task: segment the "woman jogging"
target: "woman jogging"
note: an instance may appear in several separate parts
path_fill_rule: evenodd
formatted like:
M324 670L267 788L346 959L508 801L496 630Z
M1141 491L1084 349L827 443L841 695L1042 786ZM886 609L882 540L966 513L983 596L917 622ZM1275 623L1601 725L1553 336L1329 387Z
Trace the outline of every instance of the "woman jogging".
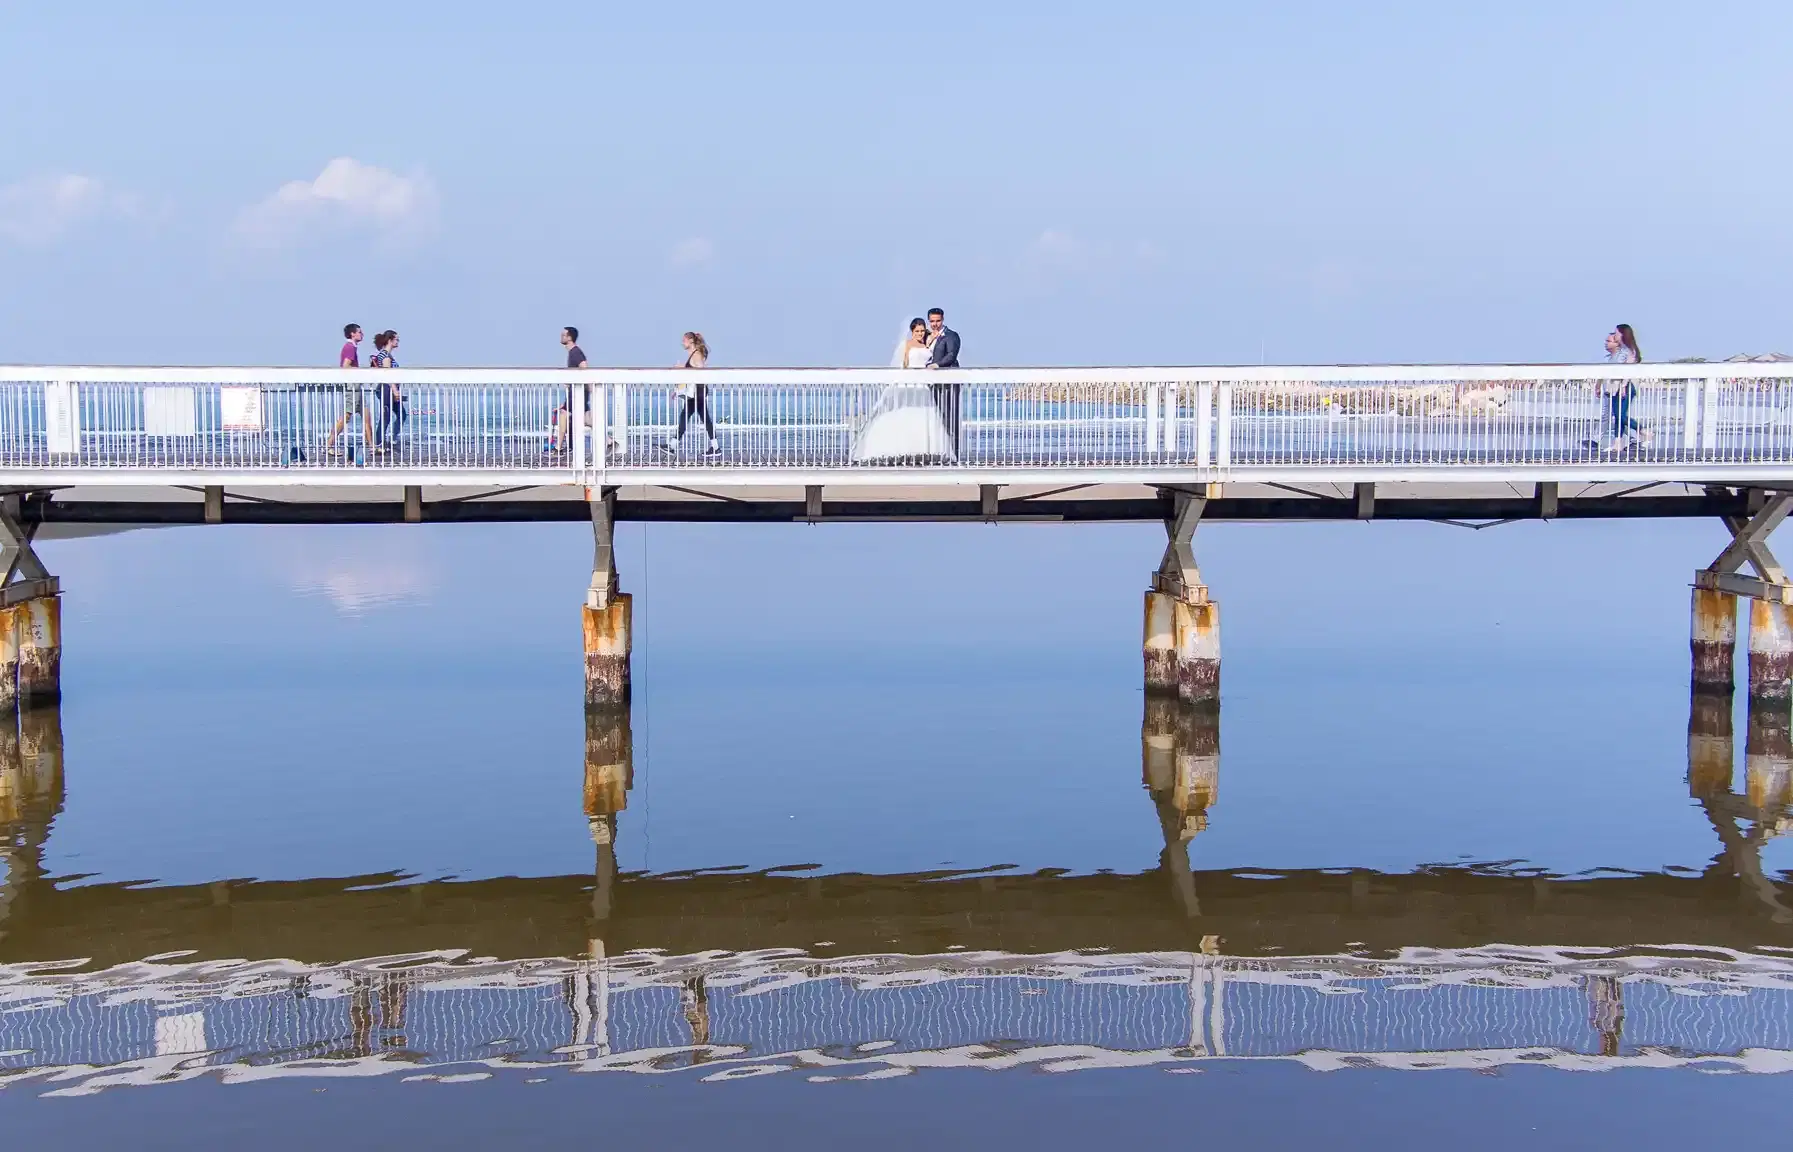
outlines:
M707 407L707 390L703 384L681 384L677 391L679 410L676 431L662 447L662 451L675 456L686 431L689 418L694 414L701 415L708 438L707 459L721 456L715 426ZM682 342L687 354L682 365L686 370L706 367L709 351L702 335L694 330L683 333Z

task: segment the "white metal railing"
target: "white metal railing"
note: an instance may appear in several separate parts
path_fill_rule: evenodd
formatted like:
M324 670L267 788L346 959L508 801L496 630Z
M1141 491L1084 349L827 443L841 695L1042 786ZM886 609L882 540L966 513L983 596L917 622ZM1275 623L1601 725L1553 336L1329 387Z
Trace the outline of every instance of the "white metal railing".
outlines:
M481 483L508 477L539 484L648 483L668 473L703 473L711 481L901 482L1062 475L1121 482L1173 479L1624 476L1664 479L1793 477L1793 369L1780 364L979 369L938 372L862 369L590 370L0 367L0 483L153 483L163 477L243 483ZM1625 388L1626 428L1614 426L1614 393ZM684 440L668 448L682 410L691 417ZM706 412L716 428L715 452L709 451Z

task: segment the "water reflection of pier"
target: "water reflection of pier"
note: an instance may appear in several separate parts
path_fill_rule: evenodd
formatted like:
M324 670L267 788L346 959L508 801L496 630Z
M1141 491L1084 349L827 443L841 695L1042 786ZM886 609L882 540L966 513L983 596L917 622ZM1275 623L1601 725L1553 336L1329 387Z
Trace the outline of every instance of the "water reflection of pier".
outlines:
M654 1071L706 1063L723 1072L767 1063L829 1077L935 1066L1170 1064L1200 1058L1297 1057L1317 1067L1668 1064L1717 1057L1751 1069L1793 1067L1793 961L1751 950L1793 945L1788 884L1763 872L1761 845L1788 825L1790 741L1766 716L1747 734L1744 789L1733 791L1730 711L1696 699L1689 738L1689 788L1717 830L1720 851L1703 875L1550 876L1470 867L1436 867L1403 874L1334 870L1228 872L1191 867L1191 849L1218 809L1219 713L1151 699L1142 724L1142 773L1164 844L1159 868L1139 875L987 872L879 876L785 871L623 875L616 870L617 817L630 799L632 734L625 713L588 716L583 804L597 853L593 875L403 885L395 875L193 886L58 885L43 876L41 853L63 794L57 713L31 712L9 743L0 731L0 821L7 871L0 912L0 1000L22 1010L0 1014L0 1068L94 1085L217 1072L234 1079L328 1067L372 1073L498 1064ZM79 970L46 970L34 961L89 958Z

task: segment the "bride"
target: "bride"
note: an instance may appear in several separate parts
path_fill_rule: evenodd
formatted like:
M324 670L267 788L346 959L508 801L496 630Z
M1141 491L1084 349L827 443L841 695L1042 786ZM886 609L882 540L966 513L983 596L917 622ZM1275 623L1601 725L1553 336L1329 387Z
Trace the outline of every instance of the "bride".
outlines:
M955 456L946 427L927 383L903 381L882 390L865 423L859 429L851 450L852 462L897 462L953 460ZM925 371L931 358L927 326L921 318L911 320L907 334L892 358L892 367Z

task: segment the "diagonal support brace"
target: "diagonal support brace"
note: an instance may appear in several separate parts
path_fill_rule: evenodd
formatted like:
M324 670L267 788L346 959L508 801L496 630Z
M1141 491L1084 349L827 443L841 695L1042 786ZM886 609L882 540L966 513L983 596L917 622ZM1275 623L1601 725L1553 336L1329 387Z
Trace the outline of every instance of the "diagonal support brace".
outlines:
M1174 493L1174 512L1166 522L1168 541L1161 563L1153 579L1154 590L1191 603L1205 603L1207 594L1193 550L1194 534L1205 512L1207 496L1178 491Z
M615 563L614 538L616 487L601 488L596 494L588 495L594 539L594 559L592 576L586 599L586 606L595 609L605 609L619 590L619 580Z
M1768 498L1760 510L1750 517L1724 517L1723 521L1732 533L1734 539L1706 570L1722 574L1734 574L1747 562L1760 579L1772 584L1785 584L1787 580L1785 572L1767 547L1767 538L1793 511L1793 495L1777 494Z
M21 519L19 498L15 495L0 499L0 567L5 571L0 577L0 607L7 607L37 599L57 596L60 592L59 581L51 575L34 550L33 543L40 524L26 523Z
M1752 490L1751 495L1762 499L1755 513L1746 517L1726 516L1721 518L1734 537L1732 541L1708 567L1695 573L1695 587L1772 603L1793 604L1793 584L1767 545L1768 536L1793 512L1793 494L1771 493ZM1754 576L1742 575L1739 570L1746 564L1753 570Z

